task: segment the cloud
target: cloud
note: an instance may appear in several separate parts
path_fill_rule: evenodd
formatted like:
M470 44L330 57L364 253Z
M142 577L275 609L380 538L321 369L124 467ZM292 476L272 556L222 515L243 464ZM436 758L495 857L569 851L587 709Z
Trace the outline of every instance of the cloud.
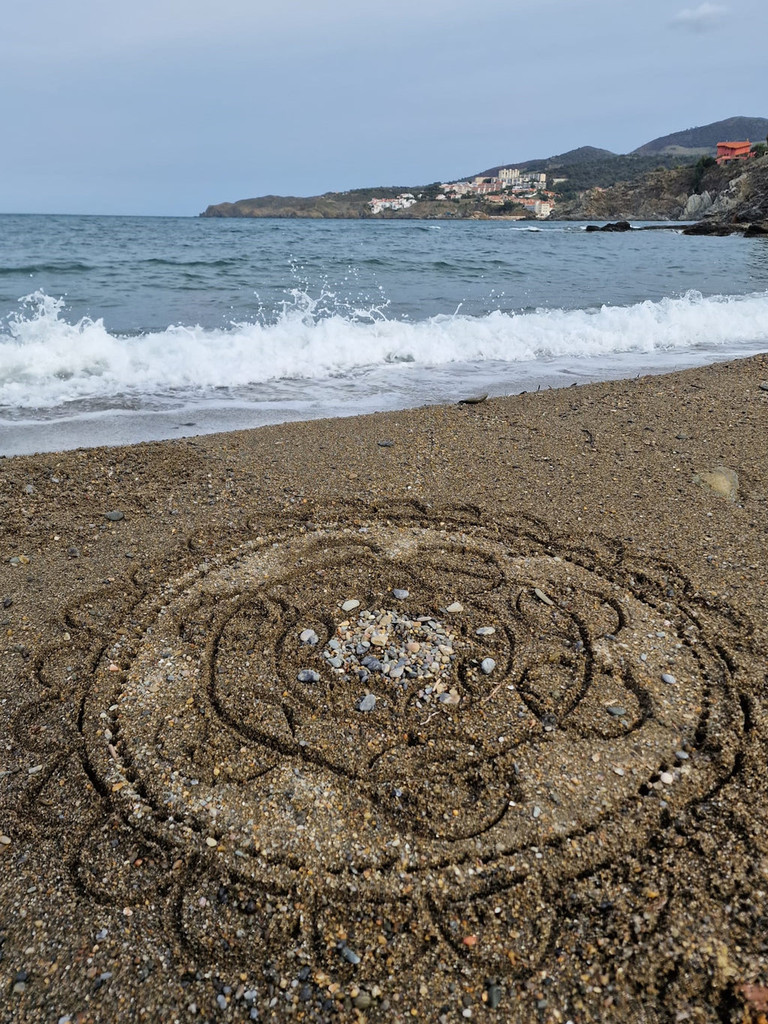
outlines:
M727 14L729 9L725 6L708 2L703 2L697 7L684 9L672 18L671 24L677 27L698 32L706 31L712 28Z

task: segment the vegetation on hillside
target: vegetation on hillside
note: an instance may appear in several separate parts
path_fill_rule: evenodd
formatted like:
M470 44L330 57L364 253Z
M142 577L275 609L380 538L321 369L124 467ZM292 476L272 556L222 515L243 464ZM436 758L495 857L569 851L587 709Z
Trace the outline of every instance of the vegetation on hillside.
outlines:
M703 126L691 128L655 139L634 150L634 154L649 155L661 153L668 147L682 147L690 149L707 148L714 156L718 142L736 140L747 140L756 141L764 139L768 130L768 119L759 117L733 117Z

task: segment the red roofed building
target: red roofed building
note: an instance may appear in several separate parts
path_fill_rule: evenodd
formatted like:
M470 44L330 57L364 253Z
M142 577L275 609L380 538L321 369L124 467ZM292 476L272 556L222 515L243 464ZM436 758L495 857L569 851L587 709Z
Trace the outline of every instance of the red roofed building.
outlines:
M749 140L746 141L737 141L719 142L717 145L717 156L716 160L719 165L734 160L745 160L754 155L751 151L751 144Z

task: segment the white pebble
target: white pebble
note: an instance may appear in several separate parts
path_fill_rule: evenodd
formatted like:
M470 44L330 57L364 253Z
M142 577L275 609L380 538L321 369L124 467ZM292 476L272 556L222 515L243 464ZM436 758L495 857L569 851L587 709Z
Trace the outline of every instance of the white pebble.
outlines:
M485 658L481 663L481 669L484 674L488 675L493 672L496 666L495 660L491 658Z
M674 781L674 777L672 773L668 772L663 772L660 776L661 782L665 785L671 785Z
M489 626L479 627L475 632L477 636L489 636L495 634L495 627Z
M458 602L452 602L445 610L450 613L458 613L463 611L463 605Z
M661 676L662 681L668 684L676 684L676 677L668 673L663 673Z
M346 612L351 611L355 609L360 606L360 601L355 599L349 599L344 602L341 606L342 611Z

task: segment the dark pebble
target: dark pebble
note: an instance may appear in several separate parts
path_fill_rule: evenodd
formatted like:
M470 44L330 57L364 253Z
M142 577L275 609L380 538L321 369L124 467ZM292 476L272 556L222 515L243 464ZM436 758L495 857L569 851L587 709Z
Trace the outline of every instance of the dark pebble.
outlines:
M384 439L377 442L380 447L385 447L389 448L394 446L394 442L388 439Z
M5 597L3 600L3 608L8 608L13 604L13 600L9 597Z
M105 518L110 521L115 522L120 521L124 519L124 513L117 510L113 510L105 513Z
M487 989L487 1005L492 1009L497 1009L502 1000L502 990L500 986L494 983L489 985Z

